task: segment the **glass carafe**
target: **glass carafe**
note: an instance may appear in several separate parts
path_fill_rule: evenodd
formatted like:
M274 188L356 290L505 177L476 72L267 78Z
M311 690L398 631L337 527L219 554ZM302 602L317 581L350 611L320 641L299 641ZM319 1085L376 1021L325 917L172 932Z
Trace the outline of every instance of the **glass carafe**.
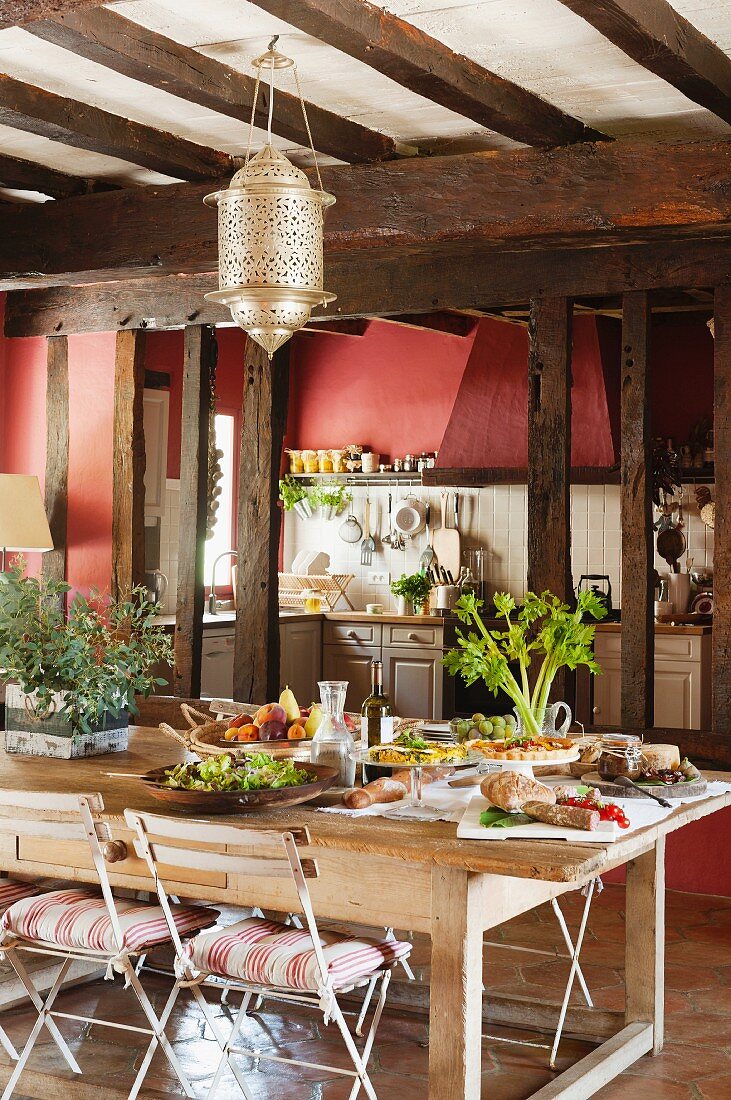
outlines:
M355 750L355 743L344 722L344 710L348 681L323 681L319 684L323 716L322 721L313 739L311 747L311 763L330 766L338 770L337 786L352 787L355 780L356 763L353 757Z
M549 737L565 737L571 725L572 719L571 710L565 702L560 701L546 706L542 711L538 710L532 712L541 735ZM517 717L516 726L516 735L520 736L525 733L524 724L516 707L515 712ZM559 726L559 714L564 711L563 720Z

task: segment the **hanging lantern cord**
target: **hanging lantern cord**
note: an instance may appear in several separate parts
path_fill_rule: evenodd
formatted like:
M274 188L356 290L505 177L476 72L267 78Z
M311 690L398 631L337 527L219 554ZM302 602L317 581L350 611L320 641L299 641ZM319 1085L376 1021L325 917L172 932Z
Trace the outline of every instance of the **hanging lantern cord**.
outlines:
M296 86L302 109L304 121L310 146L313 156L315 169L317 177L319 190L323 192L323 188L317 156L314 145L309 122L300 83L296 62L293 66L293 73Z

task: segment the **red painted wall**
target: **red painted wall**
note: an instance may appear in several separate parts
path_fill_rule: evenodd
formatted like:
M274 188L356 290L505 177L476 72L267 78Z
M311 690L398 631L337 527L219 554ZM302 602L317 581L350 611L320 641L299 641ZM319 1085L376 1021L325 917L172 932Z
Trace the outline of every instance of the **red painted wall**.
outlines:
M299 448L326 448L359 442L387 457L438 450L475 336L459 337L439 332L404 328L375 319L362 337L327 334L295 336L292 353L287 444Z

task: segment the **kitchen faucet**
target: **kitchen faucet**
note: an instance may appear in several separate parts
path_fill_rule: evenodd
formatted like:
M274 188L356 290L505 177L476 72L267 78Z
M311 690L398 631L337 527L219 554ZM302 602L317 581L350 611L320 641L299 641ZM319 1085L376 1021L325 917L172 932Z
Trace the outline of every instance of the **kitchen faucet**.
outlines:
M217 615L215 578L217 565L220 560L225 557L232 556L238 559L238 553L234 550L228 550L218 555L214 561L212 567L210 592L208 602L208 610L210 615Z

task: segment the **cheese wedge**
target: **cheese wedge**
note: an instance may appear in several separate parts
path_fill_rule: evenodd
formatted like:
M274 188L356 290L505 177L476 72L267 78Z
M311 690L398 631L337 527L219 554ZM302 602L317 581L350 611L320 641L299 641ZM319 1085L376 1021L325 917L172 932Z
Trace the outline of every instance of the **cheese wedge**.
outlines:
M657 771L666 770L677 770L680 765L680 752L678 746L663 744L649 745L645 743L642 747L642 756L646 767Z

